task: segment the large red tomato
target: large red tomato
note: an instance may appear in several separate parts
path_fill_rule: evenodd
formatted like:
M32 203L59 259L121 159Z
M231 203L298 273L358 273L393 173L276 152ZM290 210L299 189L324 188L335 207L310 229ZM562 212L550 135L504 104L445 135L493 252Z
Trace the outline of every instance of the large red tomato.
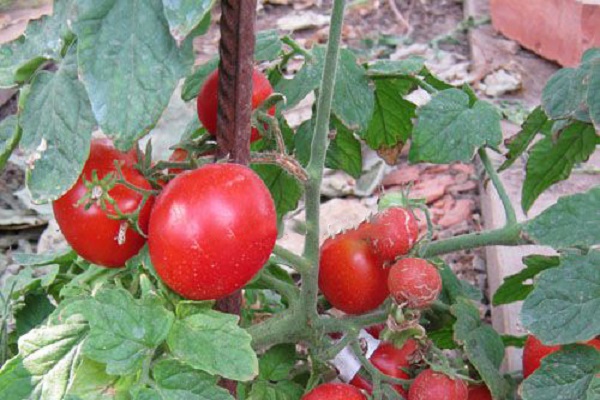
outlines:
M362 239L354 233L345 233L326 240L321 249L319 280L319 287L326 298L334 307L349 314L361 314L377 308L388 296L387 279L388 271L383 268L383 263L372 249L367 241Z
M388 280L388 287L393 298L400 304L405 304L410 308L419 309L429 307L436 300L442 289L442 280L437 268L423 259L413 258L405 258L396 262L390 269Z
M526 341L523 352L523 372L524 378L526 378L535 372L540 367L542 359L551 354L560 350L562 346L546 346L538 339L534 335L529 335ZM596 338L584 343L587 345L592 346L599 350L600 350L600 339Z
M375 215L370 222L370 235L374 247L382 259L387 262L392 261L398 257L406 254L412 249L418 238L419 230L417 221L413 214L407 209L400 207L394 207L383 211Z
M338 383L327 383L329 384L324 384L317 387L302 397L302 400L367 400L366 396L354 387L346 384Z
M122 153L115 149L109 140L99 139L91 142L90 155L78 180L69 191L53 203L53 209L58 224L67 241L80 256L92 263L108 267L122 267L129 258L138 253L146 240L124 221L111 218L104 212L99 204L92 204L88 209L78 203L87 191L82 179L90 181L94 170L100 179L111 173L117 173L113 161L119 161L125 179L131 184L148 191L151 187L147 180L132 166L137 162L135 152ZM123 213L132 213L137 209L142 199L142 195L122 185L116 185L109 193ZM150 198L140 213L139 226L146 232L154 198ZM114 208L107 203L108 211L114 216Z
M399 348L390 343L382 343L373 353L370 358L371 363L378 369L385 374L392 377L402 379L409 379L409 374L404 370L410 368L411 359L418 347L417 343L413 340L408 340L403 347ZM372 383L361 376L357 374L350 382L352 385L365 390L369 393L372 393ZM406 392L401 385L394 385L397 392L406 398Z
M468 400L468 389L466 384L461 379L453 379L446 375L441 373L435 372L431 369L427 369L418 375L413 382L409 390L408 400Z
M197 110L200 121L211 135L216 135L217 129L218 95L218 91L219 75L217 69L207 78L197 98ZM273 93L273 89L266 76L259 71L254 70L252 78L253 89L252 98L252 110L256 109ZM253 127L251 135L251 143L261 138L257 129ZM275 115L275 107L268 110L270 115Z
M272 252L277 235L276 211L272 197L260 177L247 167L234 164L211 164L192 171L183 172L171 181L157 199L150 219L149 234L149 250L152 262L158 274L169 287L186 298L194 300L218 299L228 295L243 287L263 266Z

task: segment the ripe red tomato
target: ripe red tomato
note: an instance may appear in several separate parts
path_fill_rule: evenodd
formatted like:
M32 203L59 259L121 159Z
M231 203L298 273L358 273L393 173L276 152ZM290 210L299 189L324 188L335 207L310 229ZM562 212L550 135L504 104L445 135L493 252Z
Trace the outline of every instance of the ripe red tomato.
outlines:
M184 297L193 300L220 299L245 286L267 261L274 247L277 235L276 211L273 200L265 184L249 167L233 164L210 164L192 171L183 172L172 180L158 197L150 219L149 234L149 250L152 262L158 274L169 287Z
M388 271L384 269L382 261L372 250L368 242L357 237L353 234L344 233L326 240L321 249L321 253L319 277L319 287L326 298L334 307L349 314L361 314L377 308L389 295L386 282Z
M398 261L391 267L388 279L388 287L391 294L398 303L405 304L410 308L419 309L428 307L436 300L442 288L442 281L439 273L436 267L427 262L426 260L413 258L406 258Z
M324 384L317 387L302 397L302 400L367 400L366 396L361 391L350 385L339 383L327 383L329 384Z
M553 346L546 346L538 339L532 335L529 335L526 341L523 352L523 372L524 378L526 378L535 372L540 367L542 359L551 354L560 350L561 349L561 345ZM596 338L589 341L584 344L594 347L600 351L600 339Z
M394 260L398 257L407 254L417 241L419 232L418 224L415 217L409 210L399 207L394 207L386 210L375 215L371 221L370 235L374 247L380 256L386 263Z
M90 151L90 155L84 166L82 174L73 187L53 204L54 213L58 224L68 243L81 257L95 264L108 267L122 267L128 259L137 254L145 242L145 238L136 232L126 221L109 218L98 203L88 208L77 204L87 191L82 178L88 181L92 180L92 172L96 171L98 178L103 179L108 173L117 173L114 164L115 159L120 163L124 178L131 184L148 191L152 188L147 181L133 166L137 161L135 150L125 153L117 151L108 139L92 140ZM142 195L122 185L116 185L109 193L123 213L131 213L136 211L142 199ZM152 198L147 201L140 214L139 224L143 231L147 231L150 214L153 202ZM110 214L115 215L113 206L107 203L107 208Z
M444 374L435 372L431 369L427 369L418 375L413 382L409 390L408 400L468 400L468 389L464 381L457 379L453 379Z
M485 385L472 385L468 387L468 400L493 400L492 396L487 386Z
M218 95L218 69L207 78L197 98L197 110L200 121L211 135L216 135L217 129ZM252 110L256 109L273 93L273 89L270 83L264 74L257 70L254 70L252 78L253 89L252 98ZM251 143L261 138L257 129L253 128L251 134ZM267 112L271 115L275 115L275 108L273 107Z
M404 370L410 368L411 359L418 348L417 343L413 340L408 340L401 349L390 343L382 343L371 355L370 360L375 367L385 374L389 376L401 379L409 379L409 374ZM368 392L372 394L372 383L358 374L349 383ZM397 392L406 398L406 392L401 385L393 385Z

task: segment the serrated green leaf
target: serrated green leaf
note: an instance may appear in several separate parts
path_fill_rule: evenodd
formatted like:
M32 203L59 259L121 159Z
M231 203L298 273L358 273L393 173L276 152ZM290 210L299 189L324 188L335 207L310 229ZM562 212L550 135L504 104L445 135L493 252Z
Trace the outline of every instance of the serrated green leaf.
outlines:
M565 348L558 352L549 355L542 359L540 368L523 382L522 391L523 400L598 400L600 392L595 391L599 384L597 375L600 371L600 352L588 346L574 345Z
M24 306L15 311L14 316L16 323L16 330L19 336L25 335L34 328L42 324L51 313L55 310L55 306L51 303L46 294L29 294L24 297Z
M0 370L0 396L5 400L18 400L29 399L35 387L35 383L32 378L32 376L26 368L23 365L21 356L17 356L6 362Z
M533 289L533 284L526 283L543 271L558 266L560 262L558 257L552 256L531 255L524 258L523 261L526 266L523 270L516 274L504 278L504 282L496 291L493 297L493 305L498 306L524 300L530 294Z
M600 334L600 263L600 252L594 250L586 255L566 255L561 260L560 267L550 269L540 274L537 280L533 291L524 302L522 310L522 322L524 327L531 332L545 344L551 345L564 344L587 341Z
M251 167L261 178L269 189L275 203L278 217L280 219L287 213L296 209L299 201L303 195L303 191L297 180L278 166L274 165L268 165L254 164Z
M541 107L538 107L531 112L524 123L523 123L521 131L511 139L510 143L507 144L508 151L506 155L506 160L499 169L500 172L510 167L527 149L538 133L543 132L548 133L552 127L553 123L545 114Z
M295 383L290 381L286 381L278 382L274 384L269 382L259 381L254 384L247 400L300 400L304 391L302 387Z
M74 26L78 39L78 60L84 83L89 94L95 117L105 134L113 138L118 149L125 150L131 148L136 140L145 134L155 125L168 103L180 77L186 73L194 60L190 42L180 50L170 34L167 21L163 14L162 0L132 0L128 1L106 0L80 0L78 4L79 17Z
M258 360L251 346L251 336L244 330L237 325L239 317L210 310L204 311L175 322L167 340L170 349L175 357L194 368L213 374L219 375L232 380L247 381L253 379L258 373Z
M408 81L399 79L375 80L375 109L371 120L366 131L362 136L370 148L377 150L383 147L389 148L396 146L399 142L406 143L410 137L412 132L413 126L412 120L415 116L416 105L402 98L402 97L412 90L414 84Z
M44 266L52 264L68 264L76 259L77 255L71 248L62 249L39 254L29 253L16 253L11 255L15 263L24 266Z
M24 34L14 41L0 46L0 88L12 87L29 79L44 61L50 59L57 60L65 43L63 39L68 30L66 22L70 12L71 0L55 0L52 15L43 17L37 20L30 21Z
M144 360L152 356L156 348L165 340L172 325L174 317L172 313L165 309L158 299L152 295L139 300L133 298L130 293L123 289L108 289L98 292L93 298L82 302L78 310L90 324L90 334L82 350L86 356L95 361L105 363L107 372L114 375L122 375L136 372L141 366Z
M589 114L595 126L596 130L600 131L600 56L593 59L593 62L590 62L590 66L588 86L587 97L587 105L589 108Z
M550 78L543 91L542 96L542 106L547 115L553 119L562 119L571 117L580 109L585 105L587 86L585 82L587 75L586 71L582 69L566 68L560 70Z
M457 319L454 328L455 336L455 340L464 346L465 352L467 356L490 390L494 398L503 399L508 397L511 390L511 386L507 380L500 374L499 369L504 357L504 345L500 336L492 327L481 322L478 309L469 299L461 298L457 302L452 308L452 313Z
M296 73L292 79L282 79L275 85L275 92L283 94L286 98L286 103L284 108L289 109L295 106L310 93L314 90L318 88L322 75L324 63L324 51L323 47L319 46L313 49L312 53L312 58L306 59L302 68Z
M296 360L296 355L295 346L292 344L283 344L272 347L259 359L259 378L269 381L280 381L287 378L295 364Z
M355 137L353 132L340 123L336 121L336 133L335 137L331 142L328 148L326 158L326 167L333 169L341 170L346 172L354 178L359 178L362 172L362 159L361 144Z
M205 18L210 12L216 0L162 0L165 16L169 24L171 35L179 42L183 41Z
M18 144L21 138L22 131L18 124L18 120L16 115L10 115L0 122L0 171L2 171L11 154Z
M256 39L254 55L255 60L259 62L264 61L271 61L278 57L282 50L282 44L277 30L266 30L256 33Z
M477 148L485 146L497 147L502 139L502 132L500 126L500 115L496 109L488 103L478 100L473 106L469 108L469 96L461 90L455 89L448 89L434 95L430 102L416 112L419 118L416 127L413 132L413 138L409 158L413 162L428 162L443 164L457 161L470 162Z
M600 243L600 215L598 211L600 207L600 187L596 187L585 193L560 198L556 204L550 207L537 217L525 224L524 229L525 233L538 244L551 246L556 249L560 249L577 246L590 246Z
M409 57L411 58L400 60L378 60L369 65L368 68L370 74L376 74L380 76L390 75L390 78L396 78L400 75L406 75L413 76L419 74L423 69L425 60L421 57Z
M596 146L600 141L593 126L579 122L575 122L564 130L556 140L552 137L547 137L536 143L532 149L527 163L526 176L522 191L522 206L525 213L529 210L537 198L548 188L558 182L567 179L575 165L588 159L590 155L594 153Z
M21 146L27 153L32 161L27 172L27 184L32 196L33 201L38 203L55 200L67 191L79 177L89 153L92 132L95 122L84 86L78 81L77 70L77 58L74 49L60 63L57 73L40 72L33 81L20 120L23 131Z
M121 377L107 374L105 371L105 365L86 358L84 358L77 368L73 381L64 400L126 400L130 399L129 391L135 380L135 376Z

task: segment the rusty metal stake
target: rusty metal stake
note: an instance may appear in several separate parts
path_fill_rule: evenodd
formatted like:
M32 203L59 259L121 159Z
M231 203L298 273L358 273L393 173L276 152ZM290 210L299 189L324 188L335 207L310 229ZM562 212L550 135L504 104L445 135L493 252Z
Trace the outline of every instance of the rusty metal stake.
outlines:
M231 162L248 165L250 160L250 144L252 104L252 77L254 66L254 57L255 29L257 0L221 0L222 13L220 23L221 36L219 49L220 55L217 130L218 156L223 157L228 155ZM242 301L242 295L239 291L217 302L217 309L224 312L239 315ZM220 383L235 397L237 390L236 381L224 380Z

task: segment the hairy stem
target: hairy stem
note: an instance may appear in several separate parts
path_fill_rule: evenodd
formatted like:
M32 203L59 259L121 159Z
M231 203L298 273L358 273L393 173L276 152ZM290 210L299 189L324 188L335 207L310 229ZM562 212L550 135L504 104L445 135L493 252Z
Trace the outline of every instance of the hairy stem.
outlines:
M505 211L506 219L506 225L515 225L517 222L516 214L511 201L502 182L489 157L485 148L479 148L479 156L485 169L493 184L502 202Z

